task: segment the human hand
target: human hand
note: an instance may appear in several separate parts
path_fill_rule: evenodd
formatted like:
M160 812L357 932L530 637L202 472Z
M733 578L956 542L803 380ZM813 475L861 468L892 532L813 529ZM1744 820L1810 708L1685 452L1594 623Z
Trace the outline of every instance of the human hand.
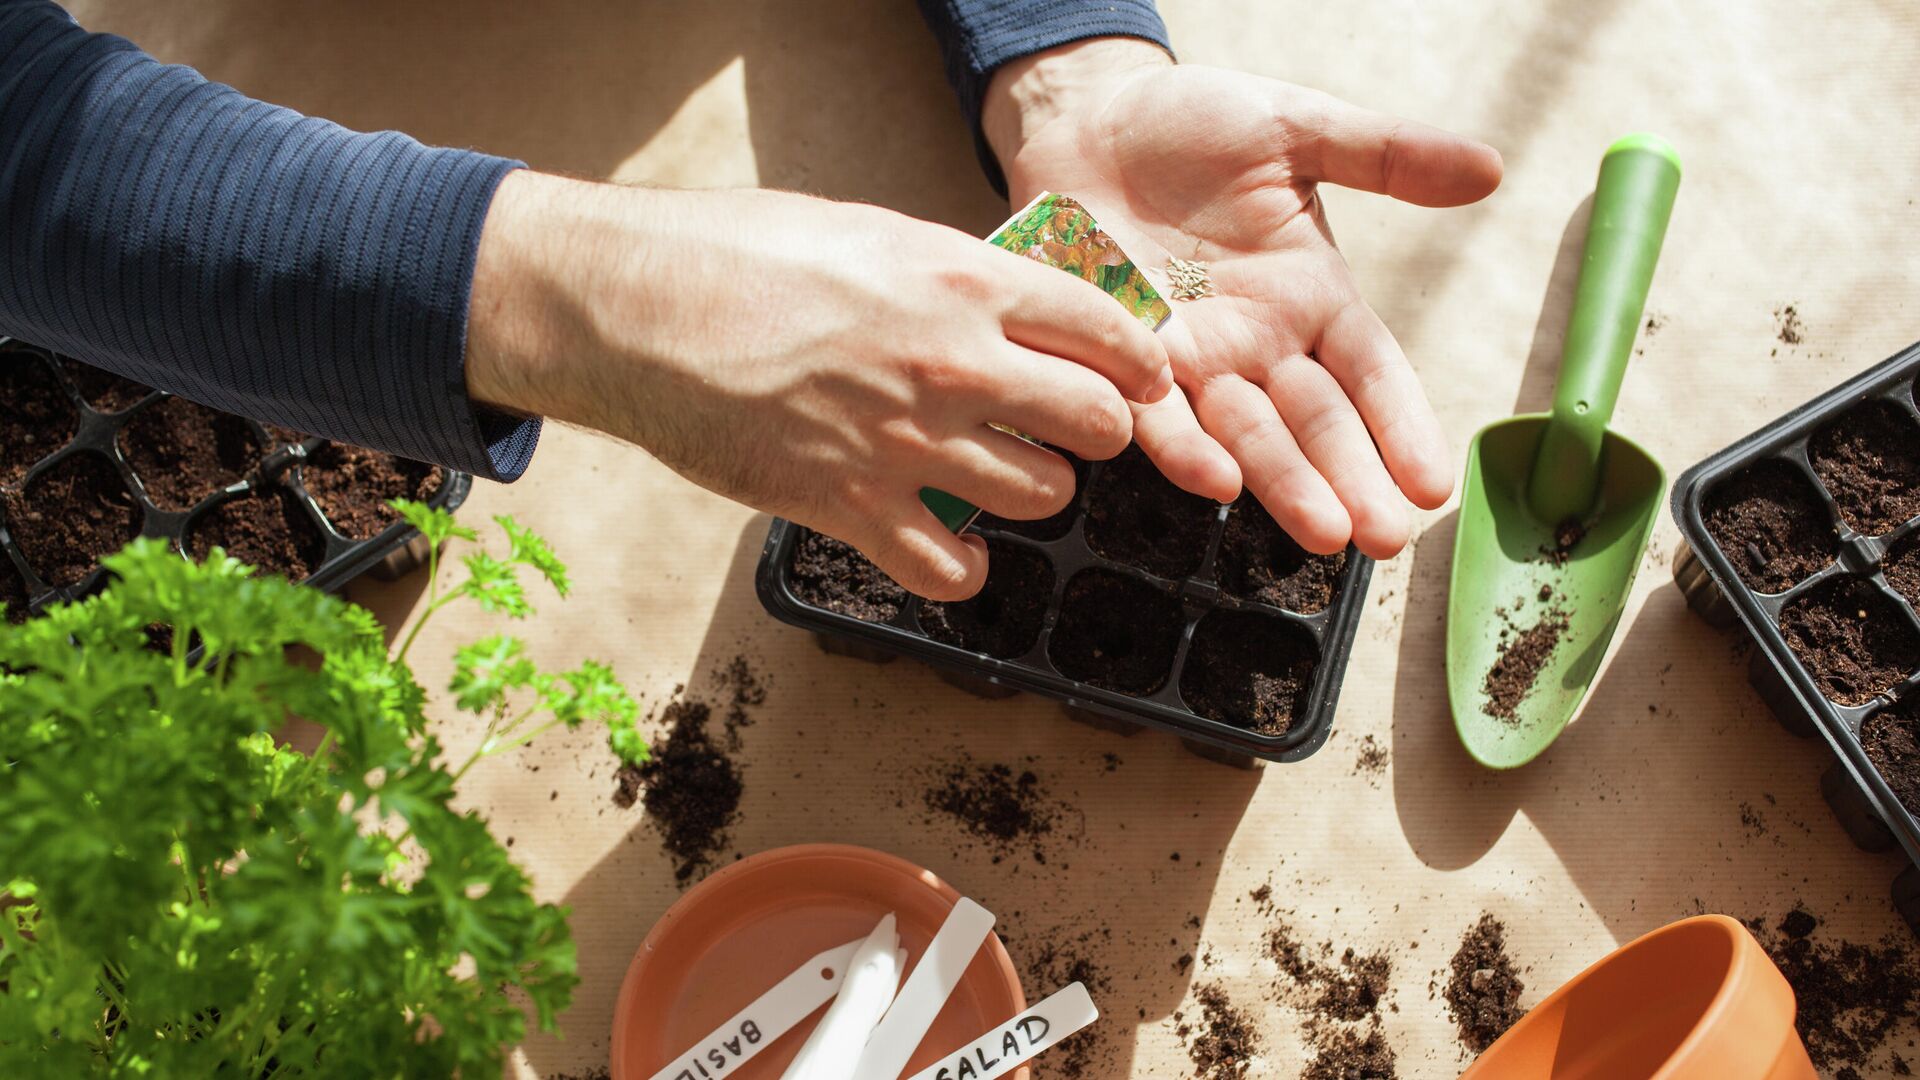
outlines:
M937 600L963 599L984 584L987 554L981 538L951 534L918 500L921 486L937 487L1008 519L1041 519L1062 509L1074 494L1074 471L1061 456L986 426L1000 422L1091 460L1117 455L1133 437L1128 401L1160 401L1174 385L1166 354L1156 337L1095 286L955 231L876 208L765 191L685 192L624 188L517 171L502 183L482 233L471 302L467 358L468 393L478 402L591 427L636 443L697 484L852 543L905 588Z
M1146 41L1110 38L1069 45L1007 65L996 74L985 102L984 129L1005 170L1016 207L1044 189L1077 197L1142 267L1158 268L1171 256L1208 263L1217 295L1181 305L1161 334L1182 392L1136 410L1136 437L1170 480L1196 493L1226 501L1244 484L1303 547L1322 554L1340 550L1350 539L1367 555L1389 558L1403 548L1411 532L1407 501L1431 510L1450 496L1455 472L1440 427L1404 354L1385 325L1361 297L1327 224L1316 184L1327 181L1427 206L1459 206L1487 196L1499 183L1502 161L1491 147L1428 127L1362 110L1315 91L1244 73L1174 63Z

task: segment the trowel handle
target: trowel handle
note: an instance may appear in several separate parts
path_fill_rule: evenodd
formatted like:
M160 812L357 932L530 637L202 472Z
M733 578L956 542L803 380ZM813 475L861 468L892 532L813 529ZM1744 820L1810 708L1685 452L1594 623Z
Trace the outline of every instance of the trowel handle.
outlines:
M1632 134L1615 141L1604 154L1594 195L1578 282L1566 336L1552 416L1534 464L1529 494L1535 514L1550 522L1586 513L1597 494L1601 449L1636 334L1681 177L1680 161L1673 147L1658 135Z

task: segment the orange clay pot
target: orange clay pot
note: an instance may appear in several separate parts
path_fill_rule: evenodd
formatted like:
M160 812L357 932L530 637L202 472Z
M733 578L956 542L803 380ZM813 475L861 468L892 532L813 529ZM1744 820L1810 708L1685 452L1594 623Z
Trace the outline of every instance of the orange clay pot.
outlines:
M652 928L632 959L615 1007L610 1065L614 1080L645 1080L806 960L826 949L866 936L885 913L897 913L902 946L909 954L908 975L960 895L934 874L892 855L849 845L810 844L759 853L713 873L674 903ZM1027 1007L1018 974L998 937L990 934L904 1073L909 1076ZM727 1072L728 1080L778 1080L824 1008L754 1058ZM1010 1080L1031 1080L1025 1066L1010 1074Z
M1668 925L1619 948L1558 989L1503 1036L1463 1074L1461 1080L1809 1080L1819 1080L1794 1026L1795 1000L1790 985L1741 923L1722 915L1704 915Z

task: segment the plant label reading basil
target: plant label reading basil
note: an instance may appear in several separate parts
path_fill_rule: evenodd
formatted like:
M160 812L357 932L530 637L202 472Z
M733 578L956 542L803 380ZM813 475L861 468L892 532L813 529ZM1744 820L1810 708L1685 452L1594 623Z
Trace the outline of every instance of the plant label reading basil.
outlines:
M848 966L864 938L818 953L654 1075L650 1080L703 1080L730 1070L751 1059L836 995Z
M989 1080L1006 1074L1099 1019L1098 1010L1083 984L1076 981L909 1079L914 1080Z
M1172 316L1171 308L1159 292L1085 207L1069 196L1043 192L991 234L986 242L1076 275L1107 292L1149 329L1157 332ZM931 488L921 489L921 500L945 526L957 533L967 528L979 513L978 508L953 495ZM1029 437L996 424L999 429L1037 443Z

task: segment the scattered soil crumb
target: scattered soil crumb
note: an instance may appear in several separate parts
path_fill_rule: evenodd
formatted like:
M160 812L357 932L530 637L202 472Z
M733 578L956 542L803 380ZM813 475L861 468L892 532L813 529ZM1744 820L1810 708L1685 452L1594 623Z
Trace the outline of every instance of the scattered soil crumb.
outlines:
M1361 954L1349 946L1334 960L1332 943L1324 943L1316 950L1299 943L1290 927L1283 924L1270 931L1267 941L1269 953L1283 972L1303 993L1302 1002L1316 1019L1352 1022L1378 1017L1381 1005L1390 989L1391 962L1385 953Z
M1876 945L1814 937L1821 921L1803 908L1796 908L1774 924L1755 917L1745 922L1786 977L1799 1003L1796 1024L1814 1065L1822 1071L1843 1075L1903 1075L1904 1059L1896 1066L1894 1046L1909 1046L1920 1031L1915 1008L1920 1002L1920 961L1908 935L1888 936Z
M1366 1025L1364 1032L1342 1025L1308 1024L1305 1041L1317 1052L1301 1074L1301 1080L1397 1080L1396 1055L1386 1040L1378 1023Z
M1663 314L1655 312L1648 314L1644 326L1644 334L1649 339L1656 335L1666 325L1667 317Z
M1053 833L1062 808L1050 799L1035 772L999 763L978 763L969 759L934 768L923 798L928 810L954 819L968 835L982 843L992 852L995 864L1021 847L1028 847L1034 862L1045 864L1048 856L1042 839Z
M1263 1040L1251 1019L1231 1002L1224 988L1214 982L1197 986L1193 996L1203 1012L1198 1022L1188 1022L1180 1012L1175 1012L1176 1034L1186 1043L1189 1056L1195 1067L1194 1080L1239 1080L1249 1075L1252 1058L1263 1049Z
M736 655L712 671L710 678L724 698L724 727L729 751L738 751L741 746L740 730L752 725L754 718L751 710L765 704L767 697L766 681L755 669L751 661L744 655Z
M1088 956L1097 942L1111 939L1111 931L1104 928L1098 931L1087 930L1066 942L1048 940L1036 950L1025 966L1028 999L1037 1000L1074 982L1082 983L1098 1002L1112 992L1111 978ZM1119 1068L1117 1048L1108 1036L1112 1028L1096 1024L1068 1038L1034 1061L1031 1068L1037 1078L1061 1077L1067 1080L1099 1080L1116 1075Z
M1544 561L1556 566L1564 566L1570 559L1574 550L1586 534L1586 525L1577 518L1567 518L1556 525L1551 546L1543 545L1539 549Z
M1390 758L1389 750L1377 741L1373 735L1367 734L1363 739L1354 763L1353 772L1374 781L1385 774Z
M743 788L740 768L709 730L713 707L707 702L678 696L661 710L660 718L669 726L666 740L653 745L650 759L638 766L622 765L615 775L616 787L613 798L617 805L628 809L638 800L662 836L663 845L675 861L675 879L683 883L711 864L729 841L731 827L736 821Z
M1443 992L1450 1014L1458 1026L1460 1041L1476 1054L1483 1052L1525 1014L1518 1001L1525 988L1505 947L1505 925L1489 913L1483 913L1477 923L1467 931L1450 962L1451 976Z
M1776 337L1781 344L1796 345L1803 343L1805 336L1805 326L1795 304L1789 303L1776 308L1773 313L1776 321Z
M604 1066L592 1068L578 1073L558 1073L550 1074L545 1080L610 1080L610 1070Z
M1506 636L1484 681L1483 688L1487 700L1482 710L1489 716L1514 724L1519 722L1518 706L1532 691L1539 676L1557 649L1570 624L1566 611L1557 607L1549 609L1534 625Z

